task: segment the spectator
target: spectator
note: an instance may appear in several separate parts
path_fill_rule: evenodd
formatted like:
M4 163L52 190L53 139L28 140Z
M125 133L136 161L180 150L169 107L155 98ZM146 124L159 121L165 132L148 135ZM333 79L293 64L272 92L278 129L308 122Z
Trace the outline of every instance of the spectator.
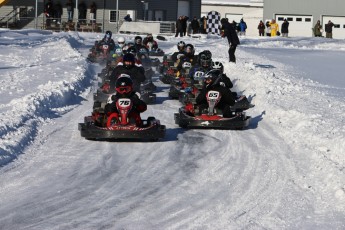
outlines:
M247 27L246 22L244 22L243 17L240 21L239 25L238 26L239 35L241 36L245 36L246 35L246 31Z
M289 29L288 31L289 24L288 20L285 18L283 23L282 24L281 28L282 36L283 37L288 37Z
M84 1L83 1L79 3L78 6L78 10L79 14L78 16L79 22L84 23L85 25L86 21L87 7Z
M222 28L224 31L224 36L227 37L229 45L230 46L228 51L229 57L229 62L234 62L235 64L236 60L235 53L237 45L241 44L240 43L239 39L233 25L230 24L227 19L223 18L221 20Z
M93 3L90 5L90 23L94 24L95 22L96 24L96 17L97 7L95 2L91 2Z
M51 22L54 16L54 13L53 4L51 0L47 0L49 1L45 4L45 10L46 22L46 26L49 27L51 26Z
M264 36L264 32L266 27L265 26L265 25L261 19L260 22L258 26L259 34L259 36Z
M198 20L197 19L195 15L192 21L191 20L191 25L193 32L193 34L199 33L199 29L200 25Z
M270 22L271 31L271 35L272 37L277 36L277 34L279 31L279 25L277 24L275 19L272 19L271 24Z
M56 4L55 3L55 8L54 6L55 11L55 15L54 17L56 18L57 22L57 24L61 24L61 17L63 13L63 9L61 4L60 1Z
M321 37L322 35L322 25L320 24L320 20L318 20L314 27L314 36L317 37Z
M186 36L187 26L188 21L189 17L185 16L182 16L182 24L183 32L183 36Z
M203 16L200 20L200 30L199 28L200 33L205 34L206 32L207 23L205 22L207 21L205 16Z
M332 38L332 29L334 26L333 21L332 23L330 19L327 24L325 26L326 38Z
M68 0L67 4L66 2L66 7L68 15L68 22L72 22L73 21L73 17L74 5L72 1L73 0Z
M175 37L178 37L178 35L181 37L183 37L183 16L179 16L178 20L176 22L176 26L175 24L176 30Z
M129 15L131 14L127 14L124 18L125 21L127 22L131 22L132 20L131 16Z
M271 29L270 22L268 21L266 21L266 36L270 37L271 35Z

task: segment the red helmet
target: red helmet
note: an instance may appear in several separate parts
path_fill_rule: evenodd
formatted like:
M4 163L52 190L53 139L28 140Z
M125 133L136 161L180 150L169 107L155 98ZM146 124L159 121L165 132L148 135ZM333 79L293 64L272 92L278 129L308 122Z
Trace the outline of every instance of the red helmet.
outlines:
M126 74L121 74L116 81L116 91L120 94L130 94L132 92L133 88L133 82L130 76Z

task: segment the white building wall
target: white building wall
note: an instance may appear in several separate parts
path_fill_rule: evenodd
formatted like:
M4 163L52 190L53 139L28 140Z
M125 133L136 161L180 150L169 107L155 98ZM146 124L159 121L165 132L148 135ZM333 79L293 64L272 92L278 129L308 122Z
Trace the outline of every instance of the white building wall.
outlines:
M201 15L205 15L209 12L212 11L216 11L220 13L222 18L225 17L229 18L229 21L235 20L239 18L243 18L243 19L247 24L247 28L246 35L249 36L258 36L258 32L257 27L261 19L262 21L263 19L263 7L257 6L253 7L250 5L241 5L219 4L203 4L201 8ZM232 18L231 15L235 15Z

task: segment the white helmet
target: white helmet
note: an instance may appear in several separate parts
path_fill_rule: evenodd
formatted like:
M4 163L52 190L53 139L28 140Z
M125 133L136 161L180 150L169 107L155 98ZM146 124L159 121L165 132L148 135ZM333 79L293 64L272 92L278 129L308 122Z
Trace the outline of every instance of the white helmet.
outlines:
M119 37L117 40L118 43L120 47L123 47L125 44L125 38L123 37Z
M216 62L212 62L212 69L217 69L221 71L222 74L224 71L224 67L222 63L218 61L214 61Z

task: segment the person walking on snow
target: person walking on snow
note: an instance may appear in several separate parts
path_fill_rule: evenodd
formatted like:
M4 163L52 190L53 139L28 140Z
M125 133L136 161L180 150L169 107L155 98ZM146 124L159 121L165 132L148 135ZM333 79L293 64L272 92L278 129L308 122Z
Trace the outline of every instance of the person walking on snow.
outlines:
M221 20L222 28L224 31L224 35L222 35L228 39L229 47L228 53L229 55L229 62L234 62L235 64L236 60L235 53L237 45L241 44L240 43L239 39L235 30L233 26L228 22L226 18L222 18Z

